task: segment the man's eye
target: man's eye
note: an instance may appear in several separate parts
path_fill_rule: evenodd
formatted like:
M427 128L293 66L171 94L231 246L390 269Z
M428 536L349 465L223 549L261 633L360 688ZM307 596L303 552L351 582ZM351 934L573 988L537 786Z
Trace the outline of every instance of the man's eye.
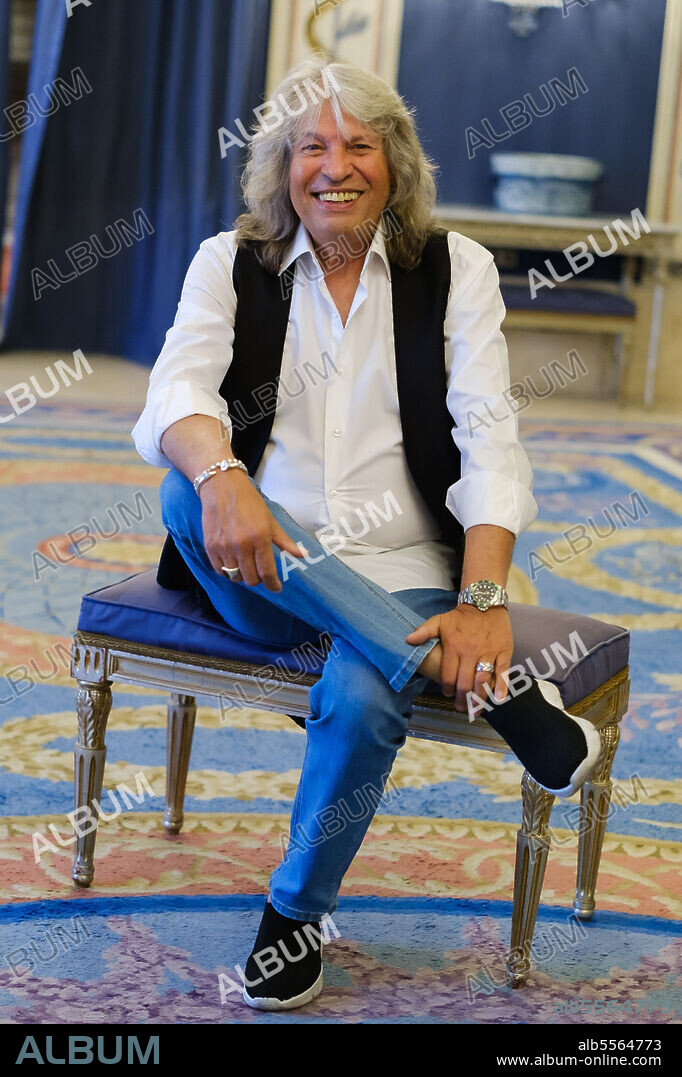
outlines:
M303 152L307 152L321 150L322 148L320 144L315 144L311 143L303 146L302 148Z

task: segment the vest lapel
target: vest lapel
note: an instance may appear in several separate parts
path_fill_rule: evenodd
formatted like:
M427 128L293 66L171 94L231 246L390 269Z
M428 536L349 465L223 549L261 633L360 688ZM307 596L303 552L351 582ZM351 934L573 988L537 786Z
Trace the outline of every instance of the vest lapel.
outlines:
M234 455L244 461L251 476L255 473L269 439L274 420L278 387L291 302L294 268L287 270L280 277L265 270L257 261L252 251L238 247L233 268L233 281L238 301L235 316L233 358L220 388L220 394L226 400L233 427L231 442Z

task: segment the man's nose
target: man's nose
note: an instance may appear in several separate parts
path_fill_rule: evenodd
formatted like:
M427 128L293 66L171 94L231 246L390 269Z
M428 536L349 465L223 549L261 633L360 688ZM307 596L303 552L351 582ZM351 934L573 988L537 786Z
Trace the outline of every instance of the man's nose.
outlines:
M329 148L322 162L322 171L330 181L338 183L347 178L352 172L352 164L346 151L342 146L330 147Z

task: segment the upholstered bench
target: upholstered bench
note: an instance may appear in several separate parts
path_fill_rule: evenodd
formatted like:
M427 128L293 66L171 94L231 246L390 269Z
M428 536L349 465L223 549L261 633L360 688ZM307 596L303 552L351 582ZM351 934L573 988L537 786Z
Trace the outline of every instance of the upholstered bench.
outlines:
M167 784L164 826L175 834L182 826L184 796L196 710L195 695L204 694L285 714L302 724L308 713L308 690L318 678L325 658L322 648L308 652L305 673L291 651L245 639L234 632L215 614L207 613L192 592L166 590L158 585L152 569L84 596L72 652L72 675L77 681L78 741L75 750L75 808L88 807L101 796L105 759L105 732L112 701L111 682L140 685L170 692L167 740ZM512 603L510 609L516 647L513 659L559 687L565 707L593 722L601 734L602 756L592 779L582 787L575 916L587 920L594 913L596 883L611 791L610 772L619 736L618 725L627 708L629 634L621 628L587 617ZM520 987L530 972L530 950L550 842L549 819L554 799L524 773L521 783L522 821L517 840L510 953L507 964L509 983ZM470 722L433 683L433 692L418 697L409 729L410 736L510 754L510 748L481 716ZM93 879L96 830L77 837L73 876L77 886L88 887ZM264 665L267 669L268 693L262 693ZM547 678L548 660L555 668Z
M575 287L559 284L552 289L542 288L532 297L527 283L521 285L503 281L501 285L501 294L507 311L503 329L526 329L552 331L571 331L612 335L614 339L614 363L616 367L617 392L620 398L623 381L623 372L627 363L627 349L631 343L635 325L636 305L625 296L599 288ZM601 393L605 395L606 381L602 370ZM545 385L538 387L545 391Z

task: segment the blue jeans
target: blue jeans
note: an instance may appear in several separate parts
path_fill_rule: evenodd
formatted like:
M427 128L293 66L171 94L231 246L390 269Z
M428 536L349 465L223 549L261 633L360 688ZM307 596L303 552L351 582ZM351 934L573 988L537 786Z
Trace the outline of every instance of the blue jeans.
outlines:
M274 518L294 541L302 543L311 557L283 573L279 549L272 544L278 575L283 584L281 592L271 592L262 584L252 587L214 572L203 545L200 501L190 481L173 468L161 485L162 519L190 569L225 622L246 637L293 647L307 641L317 641L322 631L334 640L320 678L309 692L310 715L306 721L307 743L301 776L292 812L289 844L283 861L271 876L270 898L278 913L297 919L316 920L335 910L340 883L360 845L378 806L397 751L404 743L414 700L433 682L415 671L438 640L436 636L417 646L407 644L404 637L429 617L453 609L458 592L435 588L413 588L390 593L352 570L301 526L279 504L266 497L252 478Z

